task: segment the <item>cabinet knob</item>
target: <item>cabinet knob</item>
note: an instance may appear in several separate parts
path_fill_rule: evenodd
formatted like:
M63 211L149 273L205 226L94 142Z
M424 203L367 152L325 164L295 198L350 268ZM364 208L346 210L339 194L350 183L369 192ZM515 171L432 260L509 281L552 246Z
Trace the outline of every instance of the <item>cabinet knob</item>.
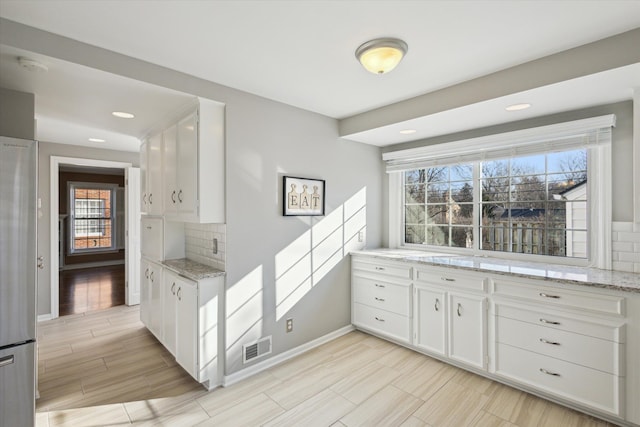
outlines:
M461 303L458 303L457 306L457 311L456 309L458 317L461 317L462 313L462 308Z
M543 368L540 368L539 371L545 374L552 376L560 377L561 375L561 374L549 371Z

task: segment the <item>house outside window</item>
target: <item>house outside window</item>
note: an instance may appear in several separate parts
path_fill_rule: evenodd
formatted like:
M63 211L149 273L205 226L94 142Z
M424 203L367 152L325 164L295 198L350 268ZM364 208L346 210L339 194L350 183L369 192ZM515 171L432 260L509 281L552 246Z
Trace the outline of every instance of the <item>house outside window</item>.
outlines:
M106 251L114 250L116 246L115 231L116 214L115 201L116 185L87 183L70 183L70 231L69 248L71 253Z

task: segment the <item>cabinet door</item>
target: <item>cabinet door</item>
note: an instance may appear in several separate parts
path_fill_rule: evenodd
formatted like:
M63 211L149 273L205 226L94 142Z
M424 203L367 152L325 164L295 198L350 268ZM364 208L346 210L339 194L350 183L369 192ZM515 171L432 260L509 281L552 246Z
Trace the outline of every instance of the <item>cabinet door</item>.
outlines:
M163 132L163 145L162 143L164 161L163 172L164 181L163 185L164 201L164 213L167 215L176 215L178 206L178 195L176 170L177 146L177 134L176 125L170 127Z
M140 269L141 273L140 282L141 286L140 295L140 318L143 324L149 329L150 323L150 298L149 277L150 269L149 262L142 258L141 263L141 267Z
M446 349L446 335L445 331L446 319L446 296L444 291L417 286L416 285L414 293L414 345L422 349L442 355L445 355Z
M450 293L448 298L449 330L448 338L449 348L449 357L464 363L483 369L485 369L486 351L486 297L454 293Z
M176 175L177 173L178 192L177 197L179 214L181 218L196 220L198 213L197 209L198 197L198 128L197 115L195 112L178 123L178 137L177 164Z
M147 160L147 192L148 214L158 215L162 214L163 207L162 182L162 134L158 134L151 137L148 142Z
M140 181L141 213L148 213L148 204L147 200L148 196L147 192L148 166L148 154L147 156L148 144L146 140L141 144L140 151Z
M197 359L198 349L198 333L197 322L198 308L197 287L196 283L180 278L177 279L178 287L176 293L177 300L176 311L176 361L191 375L197 379L198 377Z
M178 276L169 271L165 271L163 277L162 284L163 314L162 319L163 329L162 327L163 337L162 341L165 347L169 350L172 355L176 356L176 309L178 300L176 295L180 285Z
M150 323L148 327L151 331L158 339L162 339L162 296L161 292L162 284L162 268L158 265L153 263L149 263L149 274L150 314L149 312Z

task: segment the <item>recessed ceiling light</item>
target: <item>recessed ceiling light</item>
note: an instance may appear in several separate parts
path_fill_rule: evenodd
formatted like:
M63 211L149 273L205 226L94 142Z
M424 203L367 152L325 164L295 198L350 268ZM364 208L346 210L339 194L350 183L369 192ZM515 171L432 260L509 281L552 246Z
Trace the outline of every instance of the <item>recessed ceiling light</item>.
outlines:
M413 134L417 132L415 129L406 129L404 130L400 130L399 133L405 135Z
M531 104L527 103L522 103L518 104L514 104L506 107L505 110L508 111L518 111L530 108L531 106Z
M115 111L116 112L112 112L112 115L120 118L131 119L135 117L134 114L128 113L127 112Z
M102 142L106 142L106 140L98 138L89 138L88 140L91 142L102 143Z

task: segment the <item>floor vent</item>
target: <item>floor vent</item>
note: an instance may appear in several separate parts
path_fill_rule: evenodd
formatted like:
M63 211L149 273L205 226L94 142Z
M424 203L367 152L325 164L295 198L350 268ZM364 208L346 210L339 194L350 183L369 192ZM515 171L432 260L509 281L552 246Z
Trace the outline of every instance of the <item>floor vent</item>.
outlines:
M252 343L243 345L243 364L269 354L272 352L272 338L273 337L269 336Z

